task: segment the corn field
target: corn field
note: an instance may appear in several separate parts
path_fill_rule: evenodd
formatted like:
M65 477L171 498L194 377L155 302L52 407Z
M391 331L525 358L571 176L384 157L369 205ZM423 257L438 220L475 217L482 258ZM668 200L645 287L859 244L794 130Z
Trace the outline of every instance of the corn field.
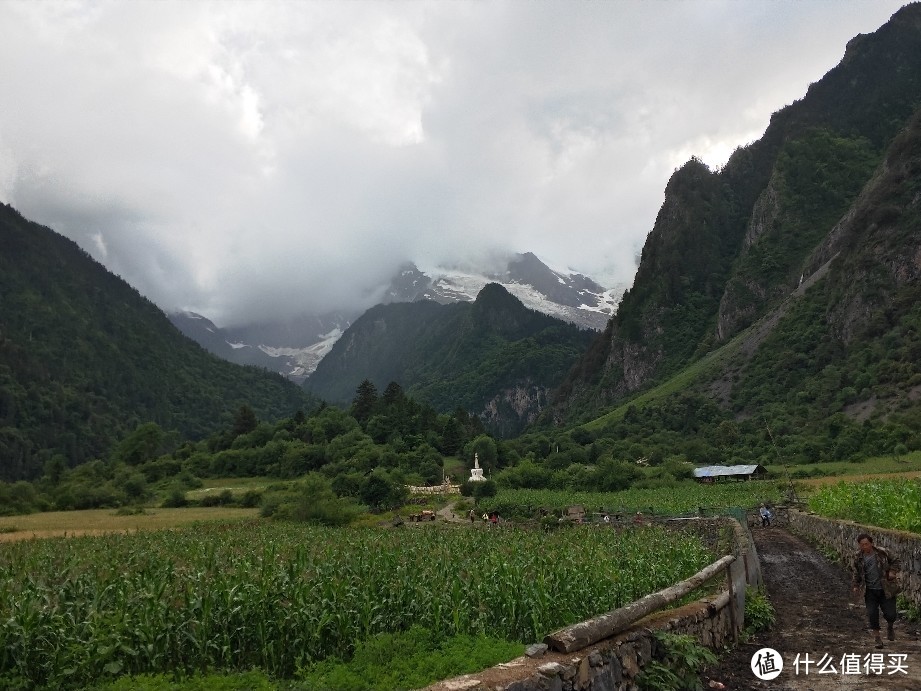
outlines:
M811 510L821 515L833 518L843 518L860 523L885 528L921 533L921 480L900 479L867 481L859 483L840 482L836 485L825 486L815 492L808 500Z
M691 575L714 559L695 536L652 527L626 531L586 527L551 533L510 529L330 529L256 522L101 537L37 540L6 544L0 552L0 687L72 687L131 673L262 669L274 677L291 678L305 664L332 656L347 657L356 643L373 635L420 625L439 635L479 634L531 643L556 628L620 606Z
M607 511L633 513L638 511L671 516L698 512L699 508L756 507L762 502L779 503L784 498L787 487L786 482L770 481L754 481L750 482L723 482L710 485L689 483L678 486L650 489L632 489L616 492L580 492L520 489L502 490L488 503L501 508L507 513L518 515L532 515L538 507L558 510L574 504L580 504L588 511L596 511L599 507Z

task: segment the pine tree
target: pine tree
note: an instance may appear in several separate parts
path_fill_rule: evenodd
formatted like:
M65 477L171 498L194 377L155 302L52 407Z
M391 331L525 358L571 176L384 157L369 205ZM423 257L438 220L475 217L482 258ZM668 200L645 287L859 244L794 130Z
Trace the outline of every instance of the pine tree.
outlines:
M356 394L352 402L351 414L364 428L374 411L379 399L377 389L373 383L369 380L365 378L359 385L356 390Z
M244 404L239 408L234 417L232 432L234 437L249 433L258 427L258 420L252 408L248 405Z

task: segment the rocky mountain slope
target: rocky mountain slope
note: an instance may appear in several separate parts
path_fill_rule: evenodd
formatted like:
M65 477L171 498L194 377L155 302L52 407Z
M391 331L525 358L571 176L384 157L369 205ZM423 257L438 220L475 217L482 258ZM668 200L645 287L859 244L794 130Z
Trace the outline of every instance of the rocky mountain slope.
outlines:
M839 365L846 352L896 333L902 343L913 319L908 305L917 288L918 255L917 196L919 182L912 152L917 120L912 117L921 103L921 4L905 6L875 33L850 40L841 63L810 88L804 98L776 113L761 140L736 151L722 170L712 171L695 158L674 173L665 190L665 200L645 244L635 281L603 334L596 339L555 395L554 419L559 423L587 418L685 369L753 325L760 329L771 316L791 342L775 343L767 333L761 345L753 345L750 365L728 365L720 378L745 394L726 391L721 401L748 415L788 394L778 390L771 396L751 393L752 369L775 367L780 374L799 370L800 381L787 382L798 391L805 373L790 363L799 364L794 327L818 339L821 352L798 356L812 368ZM836 384L857 390L847 405L862 403L875 409L880 400L872 384L884 384L876 374L865 381L849 382L846 376ZM808 302L812 324L786 301L812 278L816 285ZM915 370L906 365L903 393L910 394ZM791 310L782 320L778 310Z
M400 385L407 394L445 413L460 408L479 415L489 429L504 436L512 435L534 420L548 402L550 392L587 345L593 333L527 308L499 284L486 284L474 302L443 304L430 300L379 305L364 313L343 335L305 383L310 392L333 403L350 403L359 384L367 378L381 391L392 381Z

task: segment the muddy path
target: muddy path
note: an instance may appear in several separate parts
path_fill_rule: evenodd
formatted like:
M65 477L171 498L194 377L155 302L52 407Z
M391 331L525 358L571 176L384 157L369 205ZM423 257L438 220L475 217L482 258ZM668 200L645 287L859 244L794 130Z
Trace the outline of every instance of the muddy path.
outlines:
M705 671L702 679L704 688L721 688L710 684L711 680L723 684L725 689L744 691L832 691L910 689L921 691L921 638L918 624L899 619L895 626L896 641L885 641L885 620L883 624L884 649L877 650L868 631L862 597L858 603L851 595L850 576L845 568L828 560L806 542L780 528L753 528L767 592L776 612L776 623L770 631L762 632L723 655L717 665ZM751 669L752 658L764 647L779 652L783 660L783 671L772 680L760 680ZM820 671L823 657L825 661L824 673ZM799 654L800 664L794 664Z

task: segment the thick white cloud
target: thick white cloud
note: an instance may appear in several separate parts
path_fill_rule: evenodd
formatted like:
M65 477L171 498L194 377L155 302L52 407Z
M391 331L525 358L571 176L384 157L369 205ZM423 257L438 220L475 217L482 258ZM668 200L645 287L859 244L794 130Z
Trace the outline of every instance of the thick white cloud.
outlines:
M142 2L7 2L0 3L0 199L68 236L166 309L192 308L224 324L270 315L367 304L400 261L487 261L499 251L533 251L547 263L609 280L630 280L636 254L652 226L669 174L693 154L718 167L736 147L760 137L772 112L793 101L840 60L850 37L876 30L901 4L887 0L636 2Z

